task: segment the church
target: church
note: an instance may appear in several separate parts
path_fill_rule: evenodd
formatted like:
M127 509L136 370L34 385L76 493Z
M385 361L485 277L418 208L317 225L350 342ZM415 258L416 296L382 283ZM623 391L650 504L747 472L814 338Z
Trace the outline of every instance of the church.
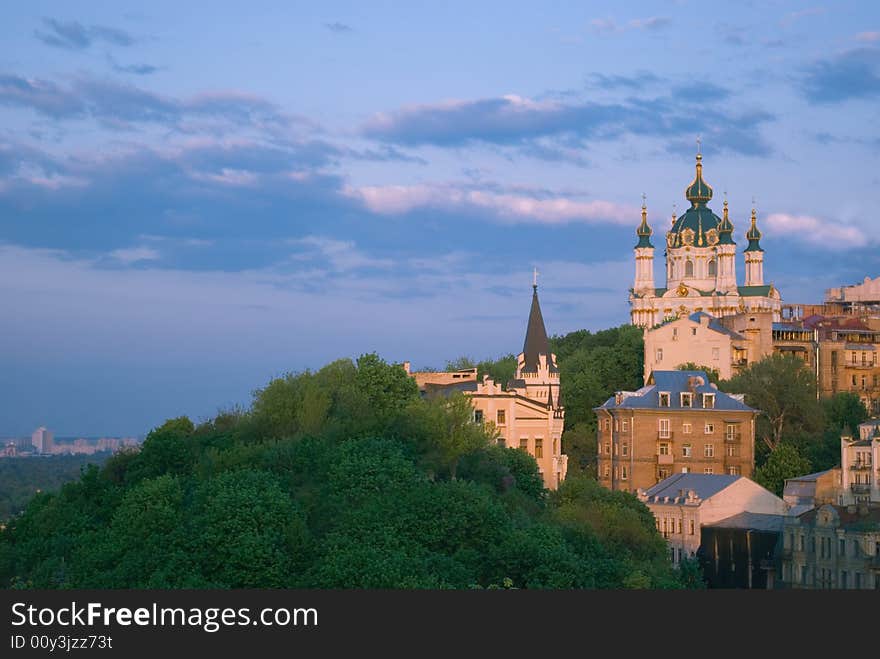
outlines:
M760 311L772 313L774 321L781 321L781 295L772 283L765 285L763 271L764 251L760 244L762 235L757 226L756 210L752 209L750 227L745 235L749 245L744 250L745 281L743 286L737 285L736 266L736 245L726 199L723 203L722 217L718 217L708 206L713 196L712 187L703 179L702 153L696 154L696 171L694 179L684 192L691 206L680 216L672 215L671 227L666 234L665 269L665 287L655 287L653 231L647 220L647 209L643 199L641 223L637 229L638 242L635 247L635 280L629 296L632 325L650 328L670 319L684 317L697 312L704 312L717 317Z
M479 382L476 368L447 372L411 371L409 362L404 362L404 369L416 382L423 396L444 396L459 391L470 399L474 407L474 421L493 425L499 435L499 445L521 449L534 457L546 488L557 489L567 474L567 456L562 451L561 441L564 424L564 411L560 399L560 378L556 355L552 353L540 305L535 281L522 352L517 357L517 365L514 379L502 384L485 375Z

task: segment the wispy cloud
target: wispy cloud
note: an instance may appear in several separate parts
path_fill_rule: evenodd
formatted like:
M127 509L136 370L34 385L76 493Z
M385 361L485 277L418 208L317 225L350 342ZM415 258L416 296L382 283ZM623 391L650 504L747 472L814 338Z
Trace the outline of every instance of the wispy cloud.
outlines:
M654 16L652 17L633 19L624 23L618 23L614 18L595 18L590 21L590 27L593 32L597 34L608 34L624 32L630 30L647 30L652 31L664 28L670 25L671 19L667 17Z
M778 235L790 236L797 240L831 250L840 251L867 246L879 242L872 236L868 236L861 228L835 221L825 220L810 215L795 215L783 213L774 213L767 216L765 225Z
M159 260L160 254L156 249L145 246L138 246L129 248L122 248L114 250L109 253L109 257L124 264L129 265L137 262Z
M714 142L731 152L749 155L766 155L772 150L759 133L761 125L773 119L773 115L763 111L733 112L725 101L729 95L727 90L713 85L701 104L683 103L675 95L616 102L536 100L516 95L470 100L454 100L405 107L393 112L374 115L361 129L365 136L386 142L409 146L430 145L445 147L458 147L481 143L519 148L556 147L549 152L557 158L561 147L584 149L589 141L615 139L627 134L655 137L671 145L678 138L699 133L715 136ZM692 93L686 86L676 90L684 95Z
M871 43L880 42L880 31L865 31L857 34L855 38L858 41Z
M353 31L353 27L347 24L338 21L334 21L336 22L324 23L324 27L328 30L335 33L340 34L349 33Z
M393 263L391 259L369 257L357 247L353 241L344 241L322 236L311 235L303 238L289 240L288 244L305 249L295 254L294 258L298 260L308 260L319 256L322 262L327 263L337 272L347 272L367 268L387 269L392 267Z
M808 66L801 82L803 92L809 101L820 104L837 103L851 99L866 98L880 95L880 48L864 47L845 52L828 58L819 60Z
M86 26L76 21L66 21L49 18L43 18L44 30L35 30L34 36L47 45L70 50L85 50L89 48L96 42L103 42L114 46L127 47L133 45L136 41L135 37L123 30L116 28L98 25L92 25Z
M391 215L405 214L420 208L439 208L451 211L457 210L487 214L505 223L538 223L551 224L611 222L622 225L632 224L638 209L603 200L583 201L562 196L550 197L543 195L539 196L513 192L503 192L471 186L448 185L398 185L350 187L346 189L347 194L362 201L373 212Z

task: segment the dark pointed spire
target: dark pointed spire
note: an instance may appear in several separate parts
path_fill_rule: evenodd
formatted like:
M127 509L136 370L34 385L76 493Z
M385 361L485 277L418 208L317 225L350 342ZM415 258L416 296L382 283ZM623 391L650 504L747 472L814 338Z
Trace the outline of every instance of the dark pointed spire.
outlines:
M756 223L756 210L753 206L751 213L751 223L750 228L746 234L746 238L749 240L749 244L745 251L764 251L760 246L759 242L763 234L758 229Z
M650 239L653 232L647 221L646 196L644 193L642 196L643 202L641 212L641 223L637 230L637 236L640 238L635 248L645 248L643 247L653 248Z
M524 361L523 371L536 372L540 364L539 355L543 354L547 356L547 361L551 361L549 342L539 303L537 291L537 283L534 283L532 301L523 349Z

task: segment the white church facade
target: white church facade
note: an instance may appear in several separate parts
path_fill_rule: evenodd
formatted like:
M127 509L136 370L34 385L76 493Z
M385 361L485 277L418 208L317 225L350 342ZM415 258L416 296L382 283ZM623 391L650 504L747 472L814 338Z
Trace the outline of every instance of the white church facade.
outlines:
M761 233L757 227L756 210L752 208L750 228L746 234L748 245L744 251L745 280L743 285L738 285L736 273L736 244L733 238L734 227L729 217L727 200L723 204L722 218L715 215L708 205L713 195L712 188L704 181L702 173L702 154L696 155L696 175L684 194L691 205L680 217L673 214L671 226L665 237L665 287L656 287L654 277L654 246L651 241L653 231L647 222L647 209L643 201L641 223L637 230L638 242L635 248L635 281L630 293L631 323L648 329L670 319L683 317L701 311L717 317L757 311L772 312L774 321L781 321L781 295L772 284L765 284L763 272L764 252L760 245Z

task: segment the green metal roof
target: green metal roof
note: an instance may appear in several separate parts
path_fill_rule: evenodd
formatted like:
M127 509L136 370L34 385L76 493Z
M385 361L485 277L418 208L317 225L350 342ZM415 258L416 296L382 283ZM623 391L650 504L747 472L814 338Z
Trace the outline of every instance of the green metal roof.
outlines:
M769 297L773 285L763 285L761 286L739 286L738 289L740 296L747 297Z

